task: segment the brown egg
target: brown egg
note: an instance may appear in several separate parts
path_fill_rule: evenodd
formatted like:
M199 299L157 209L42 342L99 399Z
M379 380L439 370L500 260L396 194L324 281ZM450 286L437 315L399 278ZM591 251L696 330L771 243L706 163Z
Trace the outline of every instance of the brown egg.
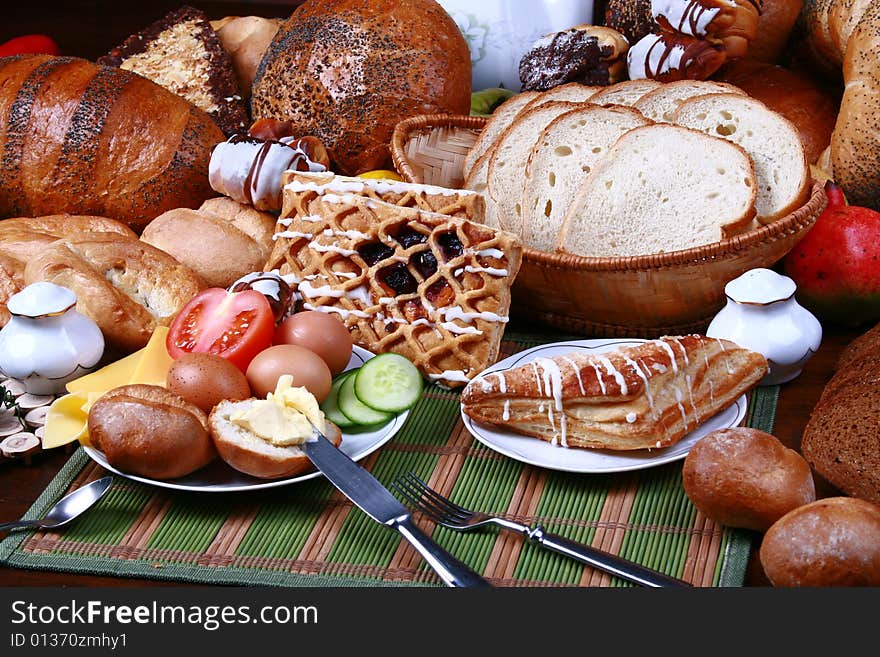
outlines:
M323 402L329 393L332 381L330 369L322 358L310 350L298 345L283 344L270 347L257 355L248 366L246 374L247 380L254 394L260 398L275 390L279 378L286 373L293 376L293 386L307 388L315 397L319 403Z
M223 400L241 400L251 397L251 390L245 375L227 359L209 353L186 353L173 362L168 371L166 382L168 390L178 395L207 413L218 403Z
M289 344L302 346L320 356L327 364L333 376L340 374L346 367L352 354L352 341L349 331L339 319L329 314L318 311L302 311L287 318L277 327L274 340L275 344Z

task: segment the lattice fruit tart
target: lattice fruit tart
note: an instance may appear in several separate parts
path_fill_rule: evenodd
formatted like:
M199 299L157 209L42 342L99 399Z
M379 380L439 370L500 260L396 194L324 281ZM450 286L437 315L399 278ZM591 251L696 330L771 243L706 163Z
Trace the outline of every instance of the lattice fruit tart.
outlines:
M284 205L274 237L275 245L265 268L294 278L304 308L338 314L352 333L354 342L375 353L396 352L412 360L426 377L452 388L463 385L496 360L510 305L510 287L520 267L522 250L517 236L469 221L482 218L482 198L476 194L430 186L379 180L343 178L325 174L286 172L284 179Z

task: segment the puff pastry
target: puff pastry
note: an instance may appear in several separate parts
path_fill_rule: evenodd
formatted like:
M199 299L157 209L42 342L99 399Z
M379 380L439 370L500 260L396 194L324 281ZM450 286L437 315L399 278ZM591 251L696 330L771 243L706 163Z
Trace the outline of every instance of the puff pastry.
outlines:
M671 446L702 423L728 406L762 379L769 369L765 357L726 340L697 335L662 338L604 353L576 351L550 358L540 358L514 369L486 374L476 378L464 389L461 399L463 411L475 421L497 425L565 447L600 448L615 450L653 449Z

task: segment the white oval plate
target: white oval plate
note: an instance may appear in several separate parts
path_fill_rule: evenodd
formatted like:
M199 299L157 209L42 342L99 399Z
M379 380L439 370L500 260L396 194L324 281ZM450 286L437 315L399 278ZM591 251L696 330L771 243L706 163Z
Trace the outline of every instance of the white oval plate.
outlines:
M491 449L521 462L550 469L578 473L611 473L650 468L684 458L698 440L713 430L738 426L745 416L747 409L747 400L744 394L730 406L706 421L671 447L653 450L618 451L559 447L545 441L506 430L499 426L478 423L469 418L462 410L462 418L465 426L475 438ZM505 359L486 369L481 375L514 368L530 362L539 356L548 357L579 350L599 353L639 344L646 341L638 339L594 339L546 344L523 351Z
M85 445L83 448L87 455L104 468L123 477L143 483L171 489L201 492L221 492L248 491L289 485L322 476L318 471L295 477L269 480L257 478L237 471L218 459L202 469L183 477L171 480L159 480L147 478L123 472L110 465L101 451ZM401 429L409 414L409 410L397 415L386 424L375 429L352 432L344 430L340 449L356 461L370 454L387 442ZM370 352L354 345L352 356L345 370L357 368L375 355Z

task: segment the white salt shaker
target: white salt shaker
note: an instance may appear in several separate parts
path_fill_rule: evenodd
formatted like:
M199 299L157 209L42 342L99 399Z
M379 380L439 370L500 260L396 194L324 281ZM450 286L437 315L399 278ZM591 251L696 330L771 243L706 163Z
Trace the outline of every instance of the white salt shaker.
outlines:
M28 286L10 298L7 307L12 319L0 331L0 369L5 375L22 381L27 392L39 395L51 395L64 393L66 383L91 371L98 363L104 351L103 335L95 322L75 310L76 296L70 289L47 282L38 282Z
M727 339L743 347L762 354L768 359L769 371L760 385L774 385L784 383L798 377L805 364L819 348L822 336L822 328L818 319L795 300L796 284L792 279L769 269L757 268L745 272L725 285L726 305L714 318L707 329L707 336Z

